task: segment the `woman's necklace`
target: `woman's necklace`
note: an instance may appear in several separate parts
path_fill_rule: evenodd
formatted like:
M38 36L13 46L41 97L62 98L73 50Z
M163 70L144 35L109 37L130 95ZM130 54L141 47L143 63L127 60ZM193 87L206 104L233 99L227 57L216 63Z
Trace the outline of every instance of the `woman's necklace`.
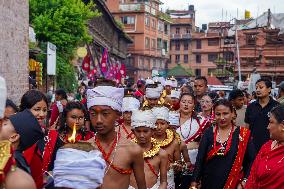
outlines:
M182 138L186 140L190 135L191 134L192 124L193 119L191 115L190 126L189 127L189 131L186 137L184 136L182 131L182 127L184 124L179 127L179 128Z

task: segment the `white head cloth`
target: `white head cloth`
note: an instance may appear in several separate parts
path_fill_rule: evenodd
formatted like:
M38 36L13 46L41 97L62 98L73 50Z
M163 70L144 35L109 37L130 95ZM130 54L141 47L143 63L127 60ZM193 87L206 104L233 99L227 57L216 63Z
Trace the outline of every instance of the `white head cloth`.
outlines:
M56 158L53 171L55 187L62 187L78 189L91 189L100 187L102 185L105 172L106 164L101 154L98 150L95 150L88 152L83 151L70 148L65 148L57 150Z
M180 116L179 112L175 111L170 111L169 114L169 119L170 125L175 126L179 126L180 122L179 123L180 117Z
M154 81L153 80L148 78L147 80L146 78L145 85L151 84L154 84Z
M141 127L156 128L156 124L155 126L156 121L156 117L151 110L147 110L143 111L142 110L132 111L131 122L132 129L133 128Z
M5 79L0 76L0 119L4 117L5 107L6 105L7 91Z
M169 122L169 109L166 107L156 107L152 108L153 113L156 117L158 119L164 120L168 122Z
M161 93L158 88L146 88L146 98L153 99L161 98L160 97Z
M175 80L172 80L172 84L170 85L174 88L177 88L178 85L177 80L173 79Z
M181 92L177 90L172 90L171 92L171 96L170 94L171 98L175 98L179 99L180 97Z
M110 86L99 86L92 89L88 89L87 94L87 105L88 109L93 106L98 105L110 106L113 109L119 111L121 111L123 98L124 96L124 89L122 88L118 88Z
M162 84L158 84L158 90L161 94L162 93L164 88Z
M138 110L140 107L140 101L137 99L133 97L124 97L123 100L122 108L122 112L131 112L135 110Z
M172 81L170 80L166 80L165 82L165 86L172 86Z

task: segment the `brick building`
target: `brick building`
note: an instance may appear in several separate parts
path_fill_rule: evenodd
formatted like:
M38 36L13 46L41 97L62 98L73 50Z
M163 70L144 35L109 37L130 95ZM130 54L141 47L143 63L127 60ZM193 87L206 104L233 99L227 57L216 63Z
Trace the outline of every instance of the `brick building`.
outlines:
M93 0L96 5L95 9L101 13L101 16L93 18L89 23L89 31L93 38L93 42L91 47L92 51L93 59L96 65L101 59L102 53L103 48L107 48L109 55L109 61L112 63L116 63L117 61L121 63L125 63L127 56L127 46L132 43L132 39L126 34L113 17L104 0ZM85 0L86 3L90 0Z
M261 76L265 76L272 80L276 81L278 83L284 80L284 34L279 34L280 30L278 29L268 29L263 27L261 28L250 29L238 30L238 36L240 53L241 71L243 76L247 76L252 73L252 70L256 69L257 72L261 74Z
M159 7L161 3L159 0L107 0L106 3L110 11L116 19L117 21L122 23L124 27L124 31L130 36L133 41L133 44L128 46L128 51L129 55L127 65L127 73L132 79L145 78L150 77L153 69L161 72L163 76L166 65L169 58L169 20L165 14L159 11Z
M28 90L28 64L29 50L28 46L29 32L29 15L28 0L24 0L20 1L0 1L0 45L1 49L0 54L0 75L6 79L8 90L8 97L18 104L22 95Z
M192 51L191 47L192 39L192 33L195 32L195 13L194 6L190 5L187 10L169 10L166 12L170 15L172 22L170 26L170 60L168 65L169 73L172 73L172 71L180 67L188 71L189 75L187 76L192 76L194 72L190 69L193 67L191 56L192 58ZM181 73L181 75L174 75L177 77L184 77L184 74Z

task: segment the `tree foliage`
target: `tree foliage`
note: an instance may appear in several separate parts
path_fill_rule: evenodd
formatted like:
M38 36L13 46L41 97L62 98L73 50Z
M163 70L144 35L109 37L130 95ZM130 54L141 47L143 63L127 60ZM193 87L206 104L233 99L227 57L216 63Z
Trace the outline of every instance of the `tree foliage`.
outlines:
M29 0L30 6L30 23L35 30L37 38L41 46L47 42L51 42L57 46L57 81L58 87L63 88L69 91L73 91L77 84L75 76L75 71L73 67L70 63L73 57L75 49L79 46L87 42L91 42L91 37L88 32L88 21L92 18L100 15L99 12L94 9L95 5L91 0L87 5L81 0Z

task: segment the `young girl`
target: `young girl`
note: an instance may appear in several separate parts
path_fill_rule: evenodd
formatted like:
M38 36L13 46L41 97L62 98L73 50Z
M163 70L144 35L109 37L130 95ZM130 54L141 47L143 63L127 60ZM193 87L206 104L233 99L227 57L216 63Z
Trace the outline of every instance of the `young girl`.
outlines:
M87 131L85 125L85 119L87 112L85 108L81 103L77 102L69 102L63 111L62 116L60 122L60 126L58 130L60 138L61 139L63 143L69 143L68 139L72 134L74 125L76 128L76 141L85 140L83 141L88 140L94 136L94 133L90 131Z
M43 158L43 172L52 171L54 167L54 162L56 158L56 153L58 149L68 143L74 143L80 141L86 141L94 137L94 133L85 129L85 118L87 112L85 108L81 103L77 102L69 102L64 109L61 116L59 121L60 125L58 130L50 130L48 134L48 141L45 145L44 153ZM70 136L75 135L75 139L71 141ZM76 133L73 134L75 128Z

